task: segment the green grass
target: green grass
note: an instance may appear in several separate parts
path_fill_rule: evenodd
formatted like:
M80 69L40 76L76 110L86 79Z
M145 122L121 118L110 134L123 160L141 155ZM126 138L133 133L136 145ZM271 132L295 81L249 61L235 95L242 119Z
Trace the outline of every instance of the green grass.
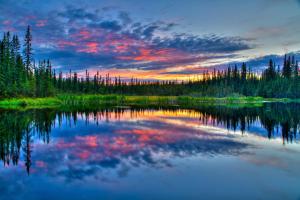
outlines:
M287 103L292 102L300 102L298 99L294 100L290 99L267 99L260 97L226 97L222 98L206 97L174 96L132 96L110 95L71 95L68 94L64 95L58 95L54 97L40 98L13 98L0 100L0 108L43 108L47 107L82 108L93 108L101 106L168 106L193 107L204 104L213 105L240 106L260 106L266 102L283 102Z
M28 107L26 106L33 107L55 107L61 105L61 101L56 97L48 97L46 98L17 98L5 99L0 101L0 107L3 108L24 107Z

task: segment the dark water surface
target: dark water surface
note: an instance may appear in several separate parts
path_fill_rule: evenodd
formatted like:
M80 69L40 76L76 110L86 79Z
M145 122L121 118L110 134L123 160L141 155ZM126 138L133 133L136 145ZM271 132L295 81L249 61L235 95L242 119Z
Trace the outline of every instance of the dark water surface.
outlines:
M300 199L300 140L300 104L267 104L262 107L251 108L201 107L195 110L169 109L119 109L115 108L81 112L80 111L66 112L52 110L0 111L0 151L2 164L0 168L0 200L51 200L70 199L74 200L123 199L226 199Z

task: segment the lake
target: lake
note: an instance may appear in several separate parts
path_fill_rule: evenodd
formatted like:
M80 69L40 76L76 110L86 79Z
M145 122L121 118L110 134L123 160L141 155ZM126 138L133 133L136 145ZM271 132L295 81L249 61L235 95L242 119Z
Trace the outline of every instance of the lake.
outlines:
M17 110L0 110L0 151L2 164L0 168L0 199L53 200L70 199L74 200L119 199L226 199L300 199L300 145L299 141L300 115L300 104L266 104L260 107L200 106L196 109L190 110L175 108L112 108L89 110L62 111L53 109Z

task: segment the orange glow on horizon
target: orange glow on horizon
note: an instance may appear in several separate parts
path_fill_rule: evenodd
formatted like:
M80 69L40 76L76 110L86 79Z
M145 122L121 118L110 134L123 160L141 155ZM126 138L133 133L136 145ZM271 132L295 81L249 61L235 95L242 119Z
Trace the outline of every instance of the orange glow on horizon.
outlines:
M88 70L91 77L97 74L97 70L103 78L106 74L109 74L111 78L117 77L121 77L121 79L126 79L128 80L132 78L137 78L141 80L173 80L184 81L200 79L203 77L203 74L195 70L195 74L182 74L178 73L174 74L170 73L171 74L167 74L165 73L169 71L167 69L151 70L147 70L127 69L106 69L102 70L102 69L98 70L94 68L95 69L92 69ZM82 70L77 73L79 78L80 77L85 77L85 70Z

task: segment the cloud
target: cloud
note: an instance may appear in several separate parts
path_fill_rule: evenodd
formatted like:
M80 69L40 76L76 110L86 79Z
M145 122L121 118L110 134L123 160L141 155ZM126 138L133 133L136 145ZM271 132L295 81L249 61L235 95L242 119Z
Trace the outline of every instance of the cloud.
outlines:
M132 20L128 12L122 11L120 11L119 14L119 18L122 22L124 25L130 24L132 21Z
M260 73L267 68L269 64L269 60L272 59L276 66L276 70L279 66L281 69L283 65L284 55L271 54L250 59L244 60L241 62L226 62L221 64L206 66L198 66L190 68L185 68L178 71L171 71L161 72L158 74L167 75L194 75L201 74L207 71L213 71L214 69L222 71L223 70L227 70L228 66L232 66L237 65L239 69L244 61L250 69L254 72ZM201 61L212 60L216 60L224 58L233 58L237 55L233 54L230 54L226 55L213 55L206 57L208 58L203 57ZM294 56L296 61L300 59L300 51L296 51L294 52L290 52L286 54L289 56Z
M268 66L270 58L271 59L272 59L277 67L282 67L283 65L284 55L279 55L271 54L273 55L268 55L252 59L249 59L247 62L248 65L252 67L251 68L255 70L260 71ZM295 60L300 60L300 52L290 52L286 55L295 56Z
M182 34L180 35L176 35L175 37L162 39L158 38L154 40L154 44L160 47L180 49L180 50L191 53L228 53L246 50L253 48L252 46L248 44L249 40L238 37L223 37L214 35L210 35L202 37L198 36Z
M50 58L55 66L65 71L69 69L80 70L98 67L100 69L133 69L149 71L162 70L177 68L178 66L193 65L218 58L231 58L235 56L237 52L253 48L248 39L237 37L218 36L213 34L204 36L200 35L182 34L174 33L174 27L180 26L174 22L158 21L137 21L131 18L130 14L125 11L120 11L116 8L110 9L99 9L87 8L83 6L67 6L58 10L53 10L49 9L48 12L42 12L30 10L23 10L21 15L16 17L11 13L5 13L5 18L13 19L8 25L0 24L1 27L5 27L12 26L13 29L23 32L27 24L31 24L33 32L35 55L36 59Z
M103 21L97 25L97 24L91 26L89 27L95 26L100 28L114 31L118 31L121 30L122 27L121 26L119 23L120 22L118 22L114 20L115 21Z
M72 6L67 6L65 10L57 13L58 16L65 18L69 20L69 22L73 22L77 20L83 21L84 20L89 20L94 21L99 19L98 12L99 11L90 12L85 9L81 7L77 8Z
M75 70L82 70L87 69L91 67L98 66L107 66L107 67L117 63L113 56L109 55L100 55L81 52L77 52L66 50L40 50L39 54L37 58L40 59L47 58L51 58L56 65L62 67L58 70L67 71L70 69Z
M211 38L189 37L161 39L156 38L153 42L151 39L143 39L144 37L151 38L153 30L145 29L147 33L143 32L139 35L138 33L132 34L113 33L120 29L110 23L106 23L105 27L97 27L97 31L75 29L72 32L71 40L67 39L66 41L60 40L55 42L61 50L54 49L43 55L52 58L58 63L67 67L80 66L83 62L82 68L94 67L97 65L106 68L113 67L121 69L129 68L130 69L136 68L142 70L155 70L190 64L201 61L205 61L210 59L229 58L235 56L234 52L251 48L239 39L231 38ZM109 35L105 30L113 31Z
M141 22L137 22L132 24L129 30L124 30L123 32L132 36L133 37L146 40L150 40L153 39L154 34L159 31L166 32L171 30L177 24L173 23L169 23L161 21L157 21L155 22L148 23L146 24L142 24Z

